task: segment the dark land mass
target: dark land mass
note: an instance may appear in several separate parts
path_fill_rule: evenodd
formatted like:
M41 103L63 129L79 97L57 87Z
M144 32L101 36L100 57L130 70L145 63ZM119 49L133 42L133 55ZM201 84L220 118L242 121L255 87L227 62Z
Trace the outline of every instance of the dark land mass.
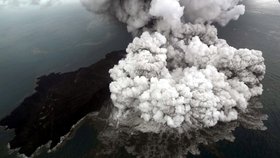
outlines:
M101 107L104 101L110 99L109 84L111 81L108 71L123 57L124 57L125 51L116 51L105 56L107 57L88 67L79 69L77 71L65 73L53 73L46 76L43 76L38 79L36 90L34 94L26 98L11 114L0 121L0 126L5 126L9 129L15 129L15 137L10 142L10 148L13 149L19 148L19 153L27 156L31 156L35 152L37 148L51 141L50 149L54 148L60 141L60 137L65 135L70 131L71 127L77 123L78 121L91 112L98 111Z

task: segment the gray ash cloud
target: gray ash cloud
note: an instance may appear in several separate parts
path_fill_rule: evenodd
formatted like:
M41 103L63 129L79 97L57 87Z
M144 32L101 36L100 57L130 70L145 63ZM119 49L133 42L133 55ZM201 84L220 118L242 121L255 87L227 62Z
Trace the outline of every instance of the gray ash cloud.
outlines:
M167 127L186 131L192 128L214 127L218 122L229 122L238 119L239 114L246 112L249 100L262 94L262 86L261 82L264 77L265 71L264 59L260 50L239 49L229 46L225 40L219 39L216 27L211 23L217 23L224 26L231 20L237 20L245 11L245 6L241 4L239 0L213 0L207 1L199 0L86 0L80 0L89 11L114 17L121 22L126 24L128 31L136 37L127 48L127 56L110 70L110 75L113 80L110 85L111 97L116 108L112 118L118 122L125 124L128 118L137 119L141 118L141 122L137 128L142 131L158 131Z

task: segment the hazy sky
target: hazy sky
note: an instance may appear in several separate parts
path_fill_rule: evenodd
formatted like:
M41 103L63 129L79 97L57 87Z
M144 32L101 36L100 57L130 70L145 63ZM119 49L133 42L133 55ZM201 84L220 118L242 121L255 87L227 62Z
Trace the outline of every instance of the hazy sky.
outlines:
M19 6L23 7L23 6L27 7L25 6L30 6L39 5L45 7L51 6L53 5L57 5L62 3L66 4L64 3L80 3L79 0L0 0L0 7Z
M244 0L245 6L246 4L246 9L247 11L251 11L261 13L277 15L280 15L280 4L278 0Z

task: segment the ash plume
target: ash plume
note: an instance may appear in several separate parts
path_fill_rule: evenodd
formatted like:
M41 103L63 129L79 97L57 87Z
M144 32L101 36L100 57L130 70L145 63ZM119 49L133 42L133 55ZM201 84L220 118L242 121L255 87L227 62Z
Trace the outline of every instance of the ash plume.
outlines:
M228 45L226 41L217 37L217 28L211 23L217 23L224 26L231 20L237 20L245 11L245 6L241 4L239 0L143 0L81 0L82 4L91 12L113 16L121 22L126 24L128 29L135 37L133 41L127 48L127 56L110 70L110 75L113 80L110 85L111 97L116 109L112 118L121 124L126 124L128 118L138 120L142 122L136 128L145 132L157 132L167 127L186 131L193 128L195 129L215 126L219 122L229 122L238 119L239 115L248 109L248 101L252 98L262 94L262 86L261 82L264 77L265 71L264 59L260 50L237 49Z
M165 29L169 28L171 26L175 26L181 23L191 22L194 23L209 23L216 22L224 26L231 20L237 20L239 16L244 14L246 6L239 4L241 0L175 0L81 0L82 4L90 11L96 13L107 14L113 16L121 22L127 24L128 32L138 31L142 28L149 28L154 27L154 30Z

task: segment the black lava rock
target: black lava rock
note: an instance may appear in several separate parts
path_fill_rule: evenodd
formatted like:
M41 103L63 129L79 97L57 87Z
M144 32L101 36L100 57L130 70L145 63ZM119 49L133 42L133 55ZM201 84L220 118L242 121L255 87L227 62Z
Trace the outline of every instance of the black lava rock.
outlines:
M66 135L70 130L72 126L89 113L99 110L104 102L110 98L109 84L111 81L108 71L125 55L125 51L117 51L108 54L105 59L103 59L96 63L88 67L79 69L77 71L65 73L53 73L39 78L37 83L36 92L32 95L26 98L11 114L0 121L0 126L7 126L8 129L15 129L15 137L10 142L10 148L13 149L20 148L18 153L30 156L35 152L37 148L51 141L51 149L59 143L60 137Z

